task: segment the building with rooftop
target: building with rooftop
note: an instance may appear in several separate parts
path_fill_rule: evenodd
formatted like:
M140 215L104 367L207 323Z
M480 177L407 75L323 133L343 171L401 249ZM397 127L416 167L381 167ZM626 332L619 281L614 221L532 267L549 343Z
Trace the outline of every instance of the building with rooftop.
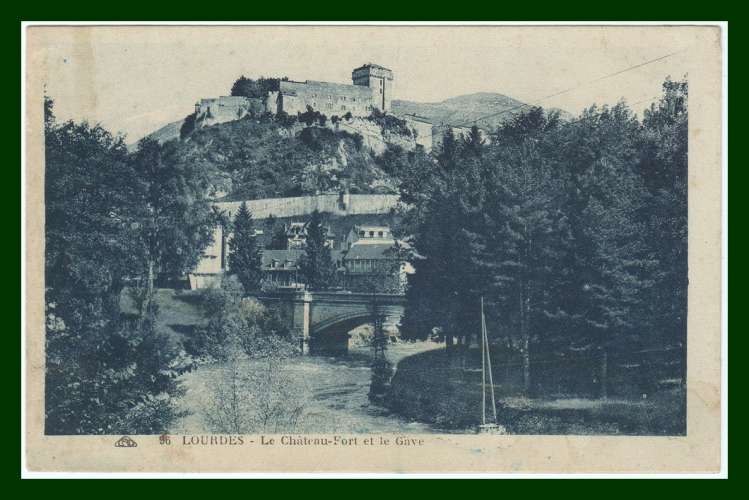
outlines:
M352 70L352 84L346 84L307 80L303 82L287 81L280 82L278 91L270 92L267 98L266 108L277 113L283 112L293 115L306 112L308 107L329 117L334 116L343 117L349 113L353 116L369 116L373 110L390 111L391 106L394 78L391 70L382 66L370 63Z
M267 285L275 287L302 287L299 277L299 261L304 254L304 250L300 249L288 249L284 250L263 250L261 256L261 269L263 278L263 282Z

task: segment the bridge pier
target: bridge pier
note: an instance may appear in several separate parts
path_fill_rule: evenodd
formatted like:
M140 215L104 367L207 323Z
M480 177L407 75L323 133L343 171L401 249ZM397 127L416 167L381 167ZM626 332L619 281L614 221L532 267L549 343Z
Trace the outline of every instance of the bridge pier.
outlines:
M303 355L309 354L310 348L310 313L312 298L311 293L304 291L302 298L302 319L301 350Z

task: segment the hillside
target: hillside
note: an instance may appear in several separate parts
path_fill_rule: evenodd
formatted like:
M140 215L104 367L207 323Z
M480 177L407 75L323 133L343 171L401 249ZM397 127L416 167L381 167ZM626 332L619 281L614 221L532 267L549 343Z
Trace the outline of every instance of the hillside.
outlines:
M215 173L215 186L226 194L225 201L298 196L321 193L335 193L346 188L352 193L397 193L397 187L392 176L382 168L381 152L368 146L372 139L353 132L357 120L352 120L349 125L338 127L306 126L299 123L282 123L270 116L249 117L196 130L183 140L178 139L171 142L178 156ZM397 136L391 131L382 131L380 137L386 149L392 145L407 144L408 137ZM377 126L369 122L369 128Z
M180 130L185 120L183 119L169 123L145 136L162 143L179 138L180 134ZM131 151L135 150L137 146L137 142L128 145L128 149Z
M436 103L423 103L411 101L397 100L392 100L392 113L398 116L413 114L426 118L434 124L467 125L472 125L475 119L483 118L476 123L479 127L491 130L496 128L513 115L528 109L526 104L507 96L496 93L477 93L450 98ZM560 112L563 118L571 118L570 114L560 110L555 110Z

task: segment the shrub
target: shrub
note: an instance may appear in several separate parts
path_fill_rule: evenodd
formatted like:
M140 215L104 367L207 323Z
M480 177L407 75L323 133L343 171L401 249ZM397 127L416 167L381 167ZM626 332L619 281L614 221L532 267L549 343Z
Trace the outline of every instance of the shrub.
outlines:
M242 298L241 285L232 277L223 281L222 288L206 289L202 297L202 305L209 319L207 325L201 328L190 347L195 355L226 361L231 354L232 342L240 346L248 356L263 357L269 346L282 342L291 345L290 333L287 327L274 312L270 311L257 301L250 298ZM293 349L286 351L288 356L293 354Z
M186 116L182 125L180 128L180 139L184 140L188 136L195 130L196 116L198 114L194 112Z
M284 127L289 127L293 125L297 122L297 117L292 116L285 112L282 111L276 114L276 121Z
M353 139L357 150L361 150L363 146L363 137L361 134L357 133L353 135Z
M406 121L383 112L376 108L375 108L367 119L379 125L382 130L392 132L409 137L414 135L411 129L407 125Z

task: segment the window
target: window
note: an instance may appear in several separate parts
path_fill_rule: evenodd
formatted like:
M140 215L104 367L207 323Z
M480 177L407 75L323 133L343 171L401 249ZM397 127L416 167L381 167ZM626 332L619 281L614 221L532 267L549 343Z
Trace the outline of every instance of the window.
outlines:
M379 231L378 234L379 237L383 237L383 231Z
M370 237L374 237L374 231L369 231L369 235Z
M359 234L360 237L365 237L365 233L366 235L365 231L360 231Z

